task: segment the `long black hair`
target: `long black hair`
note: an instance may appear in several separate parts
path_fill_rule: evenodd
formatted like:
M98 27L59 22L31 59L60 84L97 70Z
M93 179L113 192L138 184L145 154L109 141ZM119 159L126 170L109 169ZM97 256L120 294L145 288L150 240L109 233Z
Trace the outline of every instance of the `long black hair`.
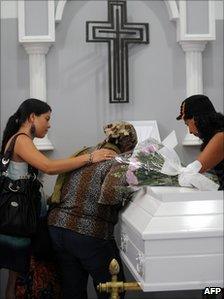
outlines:
M207 114L203 114L199 116L194 116L195 124L198 130L199 136L199 137L203 142L202 147L201 145L201 150L203 150L208 143L215 134L219 132L224 132L224 115L220 113L216 112L214 112Z
M3 154L7 143L12 136L17 133L23 123L25 123L29 116L33 113L37 116L48 112L51 111L51 108L47 103L37 99L31 98L22 102L17 111L9 118L4 131L1 149L1 154Z

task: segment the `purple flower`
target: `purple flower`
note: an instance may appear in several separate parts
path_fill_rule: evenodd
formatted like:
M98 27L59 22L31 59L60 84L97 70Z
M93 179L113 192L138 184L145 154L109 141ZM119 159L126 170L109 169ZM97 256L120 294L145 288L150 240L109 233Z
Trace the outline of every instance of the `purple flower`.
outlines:
M135 157L131 157L130 159L130 163L128 169L128 170L133 171L137 170L140 166L140 164L137 158Z
M131 185L138 185L138 181L137 178L131 170L128 170L126 173L126 179L128 184Z
M149 145L147 146L142 149L142 152L147 154L148 153L154 153L156 151L156 147L153 145Z

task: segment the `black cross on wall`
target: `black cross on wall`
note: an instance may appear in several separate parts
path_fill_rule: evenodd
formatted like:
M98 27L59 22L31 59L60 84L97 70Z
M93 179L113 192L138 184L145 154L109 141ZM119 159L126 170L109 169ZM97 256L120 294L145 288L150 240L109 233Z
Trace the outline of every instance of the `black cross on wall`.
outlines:
M90 21L86 22L86 42L104 42L108 43L108 59L109 81L109 99L110 103L125 103L129 102L129 82L128 59L128 44L133 43L138 43L149 44L149 27L147 23L127 23L127 11L126 0L108 0L108 21L105 22L101 21Z

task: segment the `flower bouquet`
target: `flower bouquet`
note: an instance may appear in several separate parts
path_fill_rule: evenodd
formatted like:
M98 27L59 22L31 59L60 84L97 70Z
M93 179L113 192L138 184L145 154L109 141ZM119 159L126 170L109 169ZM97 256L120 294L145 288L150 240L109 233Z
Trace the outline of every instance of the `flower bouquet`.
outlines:
M181 164L179 157L173 148L163 144L152 138L150 138L137 145L132 155L121 155L115 158L116 160L126 166L126 180L129 186L136 190L140 187L145 185L156 186L179 186L179 179L180 174L186 169ZM199 173L191 173L191 186L196 188L200 190L217 190L219 186L210 179L203 175Z

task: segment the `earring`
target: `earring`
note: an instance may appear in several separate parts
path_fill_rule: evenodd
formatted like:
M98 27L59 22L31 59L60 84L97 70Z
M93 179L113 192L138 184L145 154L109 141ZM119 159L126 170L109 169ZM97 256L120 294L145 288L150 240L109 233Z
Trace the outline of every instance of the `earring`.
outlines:
M33 138L35 137L36 129L34 124L32 124L30 129L30 133Z

